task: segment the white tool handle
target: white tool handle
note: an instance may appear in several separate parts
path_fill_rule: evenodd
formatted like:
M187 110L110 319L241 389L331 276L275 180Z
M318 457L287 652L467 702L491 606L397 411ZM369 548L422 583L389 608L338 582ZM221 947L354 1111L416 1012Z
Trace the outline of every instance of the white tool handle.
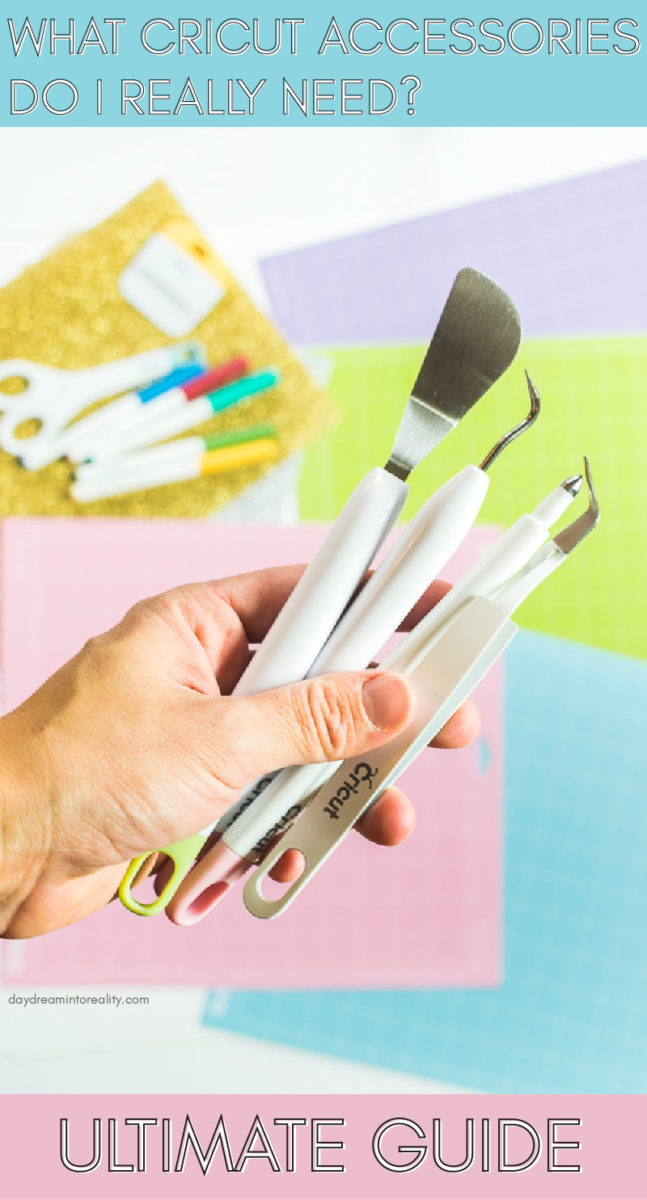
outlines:
M358 485L280 612L235 689L236 695L248 695L304 678L332 631L402 509L408 493L407 484L382 468L374 468Z
M476 518L485 498L489 483L489 477L477 467L468 465L434 493L420 509L341 620L310 670L310 676L330 671L359 669L368 665L465 538Z
M167 346L95 367L72 371L52 370L51 381L47 382L43 369L33 376L35 385L21 394L19 403L6 410L0 423L0 444L5 451L20 458L27 469L39 469L58 455L58 436L68 421L94 402L147 383L168 373L181 362L188 361L194 353L194 343L185 343L179 346ZM16 428L29 418L40 421L40 429L30 438L16 438Z
M439 731L501 654L518 629L495 602L477 596L469 601L439 634L428 654L409 676L419 705L411 722L400 735L376 750L342 763L333 776L310 802L303 816L275 845L246 883L244 897L247 908L255 917L270 918L279 914L291 903L361 816L398 777ZM283 895L273 900L267 900L262 891L263 881L286 850L297 850L305 860L304 870Z
M343 616L308 672L309 677L339 670L357 670L366 667L391 635L464 539L476 518L486 495L489 479L485 473L470 465L447 482L424 504ZM263 852L270 840L266 833L289 810L297 806L336 769L336 763L327 763L288 768L280 772L260 791L258 781L239 798L240 812L233 806L219 823L218 828L231 848L253 860ZM247 802L251 789L258 793L258 800L251 805Z
M531 514L524 514L497 539L444 597L394 650L382 666L395 671L409 673L420 659L424 658L432 641L469 599L478 595L495 593L517 572L523 569L529 555L539 549L545 541L548 530Z
M402 509L408 493L407 484L382 468L373 468L354 490L322 544L304 572L233 691L235 696L247 696L305 678ZM250 796L255 798L271 784L273 776L266 776L254 782L226 811L221 818L201 831L205 836L228 829L250 806Z
M492 612L502 625L518 605L565 557L552 541L544 545L549 526L572 503L573 494L559 486L530 514L525 514L516 521L386 659L382 666L405 674L414 680L433 680L435 672L445 667L439 647L451 645L457 629L465 631L466 645L479 625L487 632ZM364 606L364 623L370 624L380 609L379 596L365 612L371 600L370 593L392 566L396 582L407 579L403 565L416 547L415 538L398 542L339 625L313 667L311 673L353 665L350 650L360 646L361 631L356 642L352 637L353 625ZM325 784L331 773L330 764L291 768L279 774L263 797L264 811L271 794L278 794L266 811L273 823L291 808L304 808L303 800ZM445 520L429 527L438 529L439 540L433 550L444 548L449 549L451 522L468 519L470 470L473 474L472 487L476 489L478 477L486 478L477 468L466 468L428 501L419 515L437 500L442 500L440 515ZM272 838L260 834L253 849L256 857L263 853ZM238 825L226 839L240 851L240 834ZM249 824L253 813L249 811L241 815L241 825ZM403 770L418 750L414 748L399 769ZM482 592L499 593L495 600L483 598ZM398 552L402 546L400 571L396 571ZM434 574L441 564L434 561ZM429 738L436 735L427 729ZM445 641L448 630L452 637ZM432 548L421 542L425 550Z
M381 665L388 669L408 674L426 654L438 635L466 602L482 591L499 588L516 572L521 570L529 554L538 549L545 540L547 529L531 514L523 514L496 542L396 648ZM251 818L249 799L252 792L257 795L268 789L263 799L268 805L272 801L273 818L268 827L284 812L299 803L332 774L330 764L288 768L276 776L256 781L222 817L216 827L221 834L242 818L247 825ZM346 620L352 623L354 610L360 595L339 624L340 644L343 639ZM319 670L332 669L331 660L322 656L316 663ZM260 852L266 848L267 841L259 835L253 845ZM329 646L334 647L338 634L336 629ZM373 647L365 661L369 660L379 647Z

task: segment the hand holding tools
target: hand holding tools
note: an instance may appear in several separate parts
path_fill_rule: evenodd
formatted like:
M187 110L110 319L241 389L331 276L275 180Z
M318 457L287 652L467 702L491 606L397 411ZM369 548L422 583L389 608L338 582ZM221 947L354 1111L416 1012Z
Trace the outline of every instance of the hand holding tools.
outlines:
M421 508L339 622L308 673L309 677L335 671L361 669L368 665L464 539L477 516L490 483L483 466L492 464L502 450L533 424L539 412L539 396L528 378L532 408L526 418L495 445L480 467L467 466L439 489ZM167 914L176 924L189 925L202 918L251 865L258 862L274 837L299 814L309 795L333 773L338 764L324 763L301 767L291 767L256 782L223 817L214 830L207 849L179 887L167 907Z
M320 549L304 573L236 687L235 695L247 695L305 677L362 581L366 571L402 509L408 492L406 481L409 473L452 429L511 363L520 342L520 319L509 297L488 278L469 268L458 273L409 399L386 468L374 468L355 490ZM174 863L173 873L157 900L145 906L134 899L131 886L150 856L146 854L132 862L122 882L119 895L128 908L144 916L161 910L170 900L213 828L164 850Z
M245 885L245 903L252 914L268 919L285 910L370 805L374 803L431 740L494 663L518 629L509 616L546 576L559 567L599 520L599 511L588 461L584 459L589 499L587 511L558 535L550 539L549 527L566 509L581 488L582 476L568 478L529 514L521 517L423 620L386 660L384 667L408 675L418 701L412 722L394 739L359 759L345 761L309 802L302 817L275 844ZM269 900L263 893L263 881L287 849L299 852L302 872L279 898Z

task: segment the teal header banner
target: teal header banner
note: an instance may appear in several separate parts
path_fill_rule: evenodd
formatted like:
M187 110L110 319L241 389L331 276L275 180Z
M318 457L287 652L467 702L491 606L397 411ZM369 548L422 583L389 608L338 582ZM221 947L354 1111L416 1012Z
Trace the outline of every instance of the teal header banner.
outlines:
M490 7L447 8L378 4L362 9L346 2L335 7L258 3L250 7L162 6L136 0L121 8L77 4L45 10L13 6L9 0L0 23L1 125L150 126L525 126L647 125L643 6L629 0L629 8L531 3L525 8L495 0Z

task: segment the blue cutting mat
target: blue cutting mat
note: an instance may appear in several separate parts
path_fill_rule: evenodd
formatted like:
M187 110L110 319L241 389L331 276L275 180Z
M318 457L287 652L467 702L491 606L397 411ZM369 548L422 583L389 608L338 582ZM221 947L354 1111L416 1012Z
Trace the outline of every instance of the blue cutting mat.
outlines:
M501 989L465 991L294 992L212 993L207 1001L205 1023L318 1051L419 1074L489 1092L640 1092L647 1088L647 664L538 634L520 633L508 651L506 820L505 981Z

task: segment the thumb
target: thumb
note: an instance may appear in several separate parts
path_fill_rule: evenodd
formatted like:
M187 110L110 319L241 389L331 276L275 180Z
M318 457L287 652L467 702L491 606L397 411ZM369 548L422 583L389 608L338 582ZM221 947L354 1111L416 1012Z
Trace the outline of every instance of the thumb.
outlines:
M209 739L214 750L212 765L222 781L239 788L260 776L285 766L336 760L353 757L384 743L406 726L413 712L413 695L406 679L398 674L377 671L332 674L303 681L245 698L225 697L210 700Z

